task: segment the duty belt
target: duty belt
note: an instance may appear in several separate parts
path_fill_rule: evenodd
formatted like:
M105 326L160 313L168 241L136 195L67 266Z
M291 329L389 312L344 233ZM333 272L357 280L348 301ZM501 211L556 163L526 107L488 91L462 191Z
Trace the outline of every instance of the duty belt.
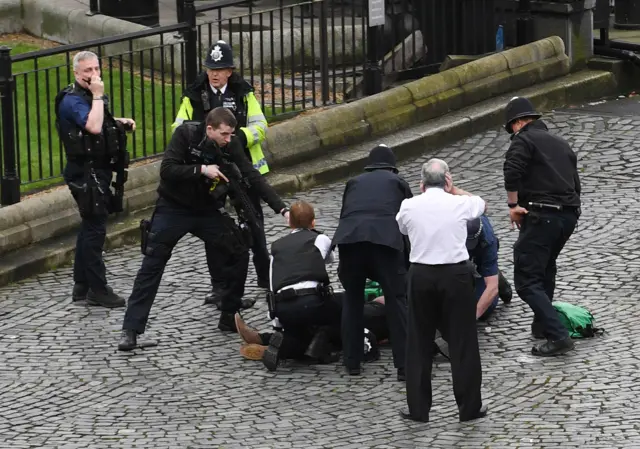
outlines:
M287 289L280 292L274 295L275 302L278 302L290 300L301 296L314 295L323 295L327 293L331 292L331 287L327 286L320 285L314 288L294 289Z
M534 210L540 210L559 211L557 212L564 211L575 211L580 208L573 206L564 206L560 205L543 203L535 202L528 202L528 208Z

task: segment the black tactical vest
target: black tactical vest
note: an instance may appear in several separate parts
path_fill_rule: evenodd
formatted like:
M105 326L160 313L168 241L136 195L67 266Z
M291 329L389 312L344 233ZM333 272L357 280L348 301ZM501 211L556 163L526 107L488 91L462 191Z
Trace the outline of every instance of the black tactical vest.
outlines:
M59 107L65 95L76 95L91 106L93 98L90 92L74 83L59 92L55 99L56 128L64 147L68 160L83 164L89 161L94 162L94 168L108 168L112 159L118 156L121 150L126 144L126 136L123 126L113 118L108 108L108 99L105 95L104 104L104 117L101 135L96 135L88 132L76 124L71 128L62 130L59 115Z
M272 271L273 291L277 292L284 287L305 281L316 281L326 285L330 283L324 260L320 251L315 245L315 241L319 234L317 231L304 229L290 234L278 240L272 244L272 252L273 260Z

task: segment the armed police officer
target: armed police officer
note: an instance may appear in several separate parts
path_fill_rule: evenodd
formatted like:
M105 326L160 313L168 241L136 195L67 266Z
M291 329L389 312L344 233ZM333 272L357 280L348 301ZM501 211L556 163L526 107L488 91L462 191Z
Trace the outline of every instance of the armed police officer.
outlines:
M121 212L129 158L126 148L126 130L135 130L135 121L127 118L114 118L108 108L108 98L104 93L104 85L100 77L101 72L97 55L87 50L76 54L73 60L75 82L58 93L55 101L56 127L65 150L67 161L63 176L78 207L82 221L77 238L74 266L74 285L72 296L74 302L86 300L88 304L112 308L125 306L124 299L117 295L107 283L106 270L102 256L106 232L107 217L111 213ZM114 170L117 178L112 184Z
M515 96L507 105L505 129L511 134L511 143L504 162L504 181L508 196L509 212L511 223L519 228L519 236L514 246L514 281L516 292L530 306L534 313L532 332L537 338L546 338L547 342L533 347L532 354L539 356L552 356L566 353L575 346L551 303L554 295L557 257L572 234L580 214L580 199L581 187L577 167L577 158L568 143L561 138L550 134L547 127L528 99Z
M255 96L253 87L238 74L234 72L234 63L232 49L225 41L218 41L211 47L203 64L205 69L185 91L179 112L173 125L174 129L185 120L202 120L209 111L217 107L225 107L233 113L238 123L236 134L246 156L256 170L265 175L269 170L261 145L266 138L267 121ZM259 288L269 288L269 253L264 232L264 218L258 190L252 186L248 192L260 223L260 227L254 229L252 250ZM212 281L212 292L205 300L206 304L220 304L220 283L215 277ZM209 263L216 264L215 251L206 245L207 256Z
M276 213L280 213L288 219L288 209L273 189L243 155L240 140L232 134L237 124L234 114L221 106L208 113L205 120L199 124L185 123L176 129L165 152L160 171L159 197L150 224L144 224L142 249L144 256L141 267L137 275L124 318L122 336L118 348L126 351L136 348L138 335L144 333L152 305L166 265L175 246L182 237L189 233L199 238L209 245L217 262L215 266L209 265L210 274L217 270L216 276L224 282L224 293L221 304L221 313L218 328L223 331L235 331L234 315L240 308L248 266L248 238L250 234L239 218L237 224L225 211L226 196L242 197L243 184L247 183L253 186Z

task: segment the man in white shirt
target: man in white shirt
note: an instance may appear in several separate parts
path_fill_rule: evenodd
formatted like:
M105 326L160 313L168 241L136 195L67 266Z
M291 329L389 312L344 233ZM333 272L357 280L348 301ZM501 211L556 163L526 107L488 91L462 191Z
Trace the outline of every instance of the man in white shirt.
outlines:
M443 160L432 159L423 165L421 176L421 195L404 200L396 217L401 232L409 237L411 247L410 258L411 265L408 275L408 300L409 306L407 336L406 381L408 410L400 411L403 418L428 423L432 400L431 375L435 333L438 328L448 335L454 394L458 405L460 421L469 421L487 415L487 407L482 404L481 393L482 376L476 326L476 306L472 271L466 246L467 232L467 222L481 216L486 208L485 202L478 196L472 196L460 189L454 188L448 166Z

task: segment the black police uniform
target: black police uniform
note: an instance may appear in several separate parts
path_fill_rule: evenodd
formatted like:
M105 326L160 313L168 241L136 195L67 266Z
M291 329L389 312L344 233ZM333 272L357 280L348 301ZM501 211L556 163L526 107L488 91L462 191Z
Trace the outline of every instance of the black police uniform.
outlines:
M407 311L406 288L406 243L399 229L395 218L404 199L412 197L410 186L396 173L394 153L387 146L378 146L370 152L369 163L365 169L369 171L348 181L345 188L339 224L332 242L339 250L339 262L338 275L346 293L342 316L342 331L345 367L350 374L359 375L362 357L364 288L367 278L376 281L381 285L385 299L394 362L400 380L404 380Z
M103 95L104 109L104 119L100 134L93 134L87 131L78 123L72 123L67 120L60 120L60 106L66 96L72 96L87 104L90 110L93 103L93 94L75 82L58 93L55 100L56 127L65 150L67 162L63 172L63 176L79 209L82 222L77 238L74 265L74 278L73 301L80 301L86 299L89 304L110 307L123 307L125 303L107 284L105 267L102 255L106 234L106 224L108 214L121 211L121 197L115 196L111 190L112 173L114 165L119 161L124 167L128 166L129 156L126 150L126 135L122 124L114 119L109 110L107 97Z
M340 308L332 298L332 293L329 287L330 282L324 259L320 251L315 245L319 232L315 230L299 229L272 243L271 252L273 258L271 267L272 273L271 278L274 307L274 313L284 329L283 333L276 332L269 340L269 345L263 357L264 364L271 371L275 370L279 359L284 358L298 358L305 354L316 359L323 359L330 355L331 350L330 339L331 331L317 326L335 326L340 321ZM286 288L302 282L313 281L318 282L318 287L298 289Z
M509 133L513 132L511 125L518 118L529 117L536 119L511 136L511 144L506 154L504 165L504 177L505 187L508 192L518 191L518 205L528 210L521 223L519 236L514 248L514 283L517 294L530 306L534 313L533 333L539 337L546 337L548 342L533 348L534 355L553 355L565 352L574 346L551 303L554 296L556 269L556 259L573 232L580 214L580 197L581 189L576 156L565 140L549 133L546 125L538 119L541 115L535 111L532 104L525 98L514 98L507 107L506 114L507 118L505 127Z
M238 123L236 128L247 127L248 112L245 98L247 94L254 91L253 87L238 74L234 72L229 79L224 93L214 93L210 85L206 71L203 71L185 91L184 95L189 98L193 109L193 115L192 119L197 121L204 120L209 111L217 107L224 107L232 111ZM257 273L259 286L267 288L269 276L269 253L264 232L264 216L261 204L261 196L255 188L250 188L248 193L257 215L262 232L255 232L253 236L253 262ZM218 61L213 61L210 50L203 64L206 68L213 69L234 68L234 63L231 47L227 44L221 41L215 44L220 46L222 51L222 58ZM252 161L247 144L246 138L243 132L237 132L236 134L242 144L247 160ZM212 279L214 293L207 297L206 303L215 303L220 284L216 279ZM208 247L206 252L211 264L216 264L215 257L211 257L211 252Z
M222 312L218 326L220 330L235 331L233 314L239 309L246 279L248 262L248 249L233 219L224 212L225 197L216 198L210 193L211 183L201 172L201 166L205 164L201 151L209 152L216 159L215 142L205 138L205 122L198 125L187 123L177 127L164 154L160 170L159 198L152 219L147 241L143 248L144 259L135 281L123 322L123 334L119 349L130 350L136 346L136 336L143 333L166 265L170 258L173 249L180 239L189 233L201 239L210 246L216 261L215 267L209 264L209 271L218 270L217 276L225 282L221 308ZM285 204L273 189L243 155L241 145L234 136L227 146L220 149L238 168L244 178L259 191L265 201L278 213L285 208Z

